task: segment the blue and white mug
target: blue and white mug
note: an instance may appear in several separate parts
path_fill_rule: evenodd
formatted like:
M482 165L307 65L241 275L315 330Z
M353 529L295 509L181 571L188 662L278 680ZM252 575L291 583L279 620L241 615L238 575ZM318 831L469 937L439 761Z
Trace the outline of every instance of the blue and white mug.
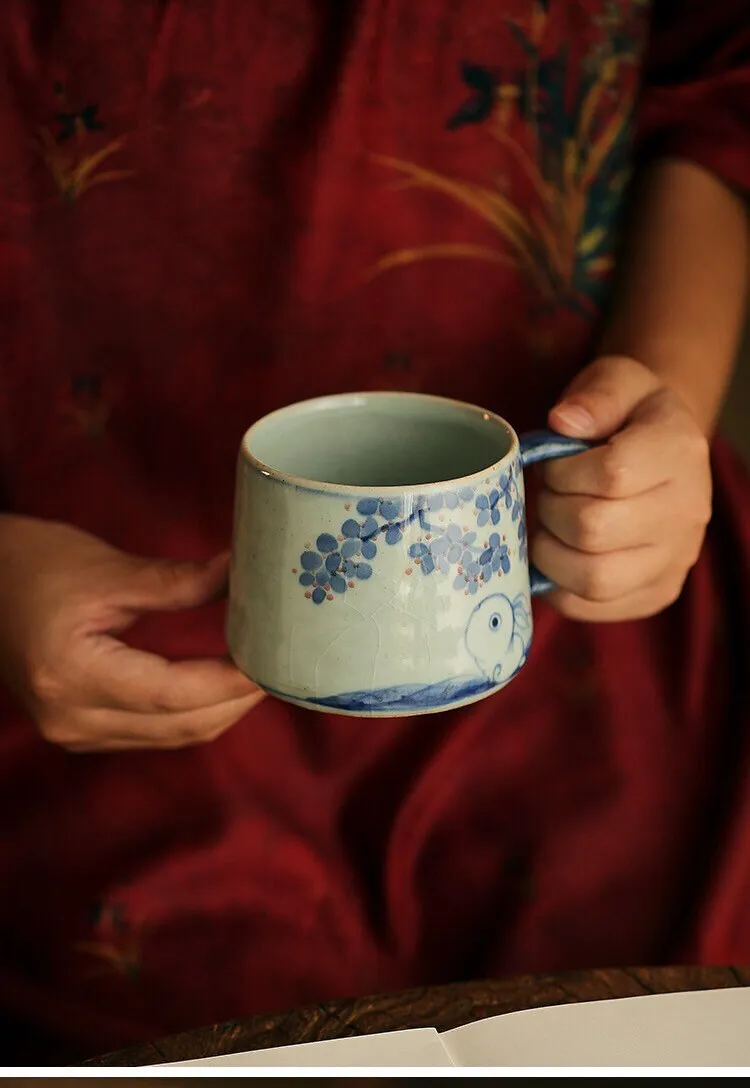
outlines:
M308 708L364 717L400 716L451 709L489 696L507 684L525 664L532 640L531 596L552 587L528 562L523 466L584 451L588 444L543 430L520 438L506 421L481 407L424 394L372 392L324 397L293 404L263 417L244 434L239 457L227 627L229 651L240 670L268 693Z

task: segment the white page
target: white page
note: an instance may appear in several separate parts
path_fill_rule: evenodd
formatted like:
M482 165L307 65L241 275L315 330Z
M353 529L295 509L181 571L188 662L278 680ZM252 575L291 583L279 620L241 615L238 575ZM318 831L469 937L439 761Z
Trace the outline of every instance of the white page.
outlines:
M642 996L564 1005L516 1012L490 1017L440 1035L456 1066L651 1067L663 1066L734 1067L750 1066L750 988L736 988Z
M170 1067L183 1066L290 1067L452 1067L452 1062L435 1028L423 1028L330 1040L317 1041L176 1063L169 1063Z

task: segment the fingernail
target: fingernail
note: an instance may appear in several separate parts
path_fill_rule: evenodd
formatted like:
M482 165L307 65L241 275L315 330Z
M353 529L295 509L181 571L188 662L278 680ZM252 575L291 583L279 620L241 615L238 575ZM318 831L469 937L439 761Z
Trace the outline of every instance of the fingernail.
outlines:
M580 435L589 435L595 431L596 425L593 416L584 408L575 404L564 403L561 405L557 405L553 410L555 417L564 425L566 429Z

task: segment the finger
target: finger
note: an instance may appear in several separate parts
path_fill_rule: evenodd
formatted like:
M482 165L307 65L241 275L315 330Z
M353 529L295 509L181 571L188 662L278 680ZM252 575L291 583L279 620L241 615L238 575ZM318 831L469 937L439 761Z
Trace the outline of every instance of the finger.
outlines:
M651 545L597 554L586 553L562 543L544 529L536 534L532 548L533 561L543 573L560 587L586 600L598 602L612 602L654 582L663 575L673 561L673 557L662 547Z
M668 541L673 535L675 525L679 525L683 531L693 527L697 530L702 523L688 501L682 501L681 491L667 483L642 494L628 499L606 499L570 494L565 495L546 489L540 492L535 503L539 522L552 536L571 547L587 553L602 553L641 546L658 541Z
M554 590L545 596L556 610L569 619L582 622L603 623L624 622L648 618L662 612L678 600L685 580L667 578L658 580L612 602L599 602L586 599L564 590Z
M580 371L549 415L550 426L564 434L576 437L607 438L623 426L640 403L660 387L660 382L656 375L642 364L626 356L602 356Z
M194 562L163 560L133 560L121 585L109 598L109 604L129 612L168 611L192 608L209 603L221 597L226 589L230 554L225 552L206 562Z
M83 710L60 721L52 723L41 731L48 740L74 752L109 752L142 749L176 749L211 742L243 718L266 696L258 689L253 695L217 706L176 714L139 714L107 709Z
M681 474L688 466L703 474L707 469L706 440L692 423L686 426L685 411L675 407L675 398L668 392L660 392L641 405L629 424L605 443L579 455L547 463L544 480L549 488L563 494L580 494L611 498L628 498L655 488Z
M80 682L81 691L85 693L86 704L124 710L135 713L180 713L218 705L253 695L259 689L230 661L222 658L171 661L156 654L134 649L108 636L91 636L91 654L86 663L86 671Z

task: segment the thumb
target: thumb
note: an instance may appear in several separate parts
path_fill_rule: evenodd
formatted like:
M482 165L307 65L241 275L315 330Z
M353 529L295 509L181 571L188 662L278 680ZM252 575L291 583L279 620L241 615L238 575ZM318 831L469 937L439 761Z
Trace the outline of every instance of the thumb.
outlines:
M140 565L136 574L127 582L127 606L138 611L167 611L193 608L219 599L226 592L230 554L224 552L207 561L151 560Z
M602 356L581 371L549 414L549 425L559 432L570 436L596 439L609 437L625 425L637 405L652 394L661 384L655 374L641 363L624 356Z

